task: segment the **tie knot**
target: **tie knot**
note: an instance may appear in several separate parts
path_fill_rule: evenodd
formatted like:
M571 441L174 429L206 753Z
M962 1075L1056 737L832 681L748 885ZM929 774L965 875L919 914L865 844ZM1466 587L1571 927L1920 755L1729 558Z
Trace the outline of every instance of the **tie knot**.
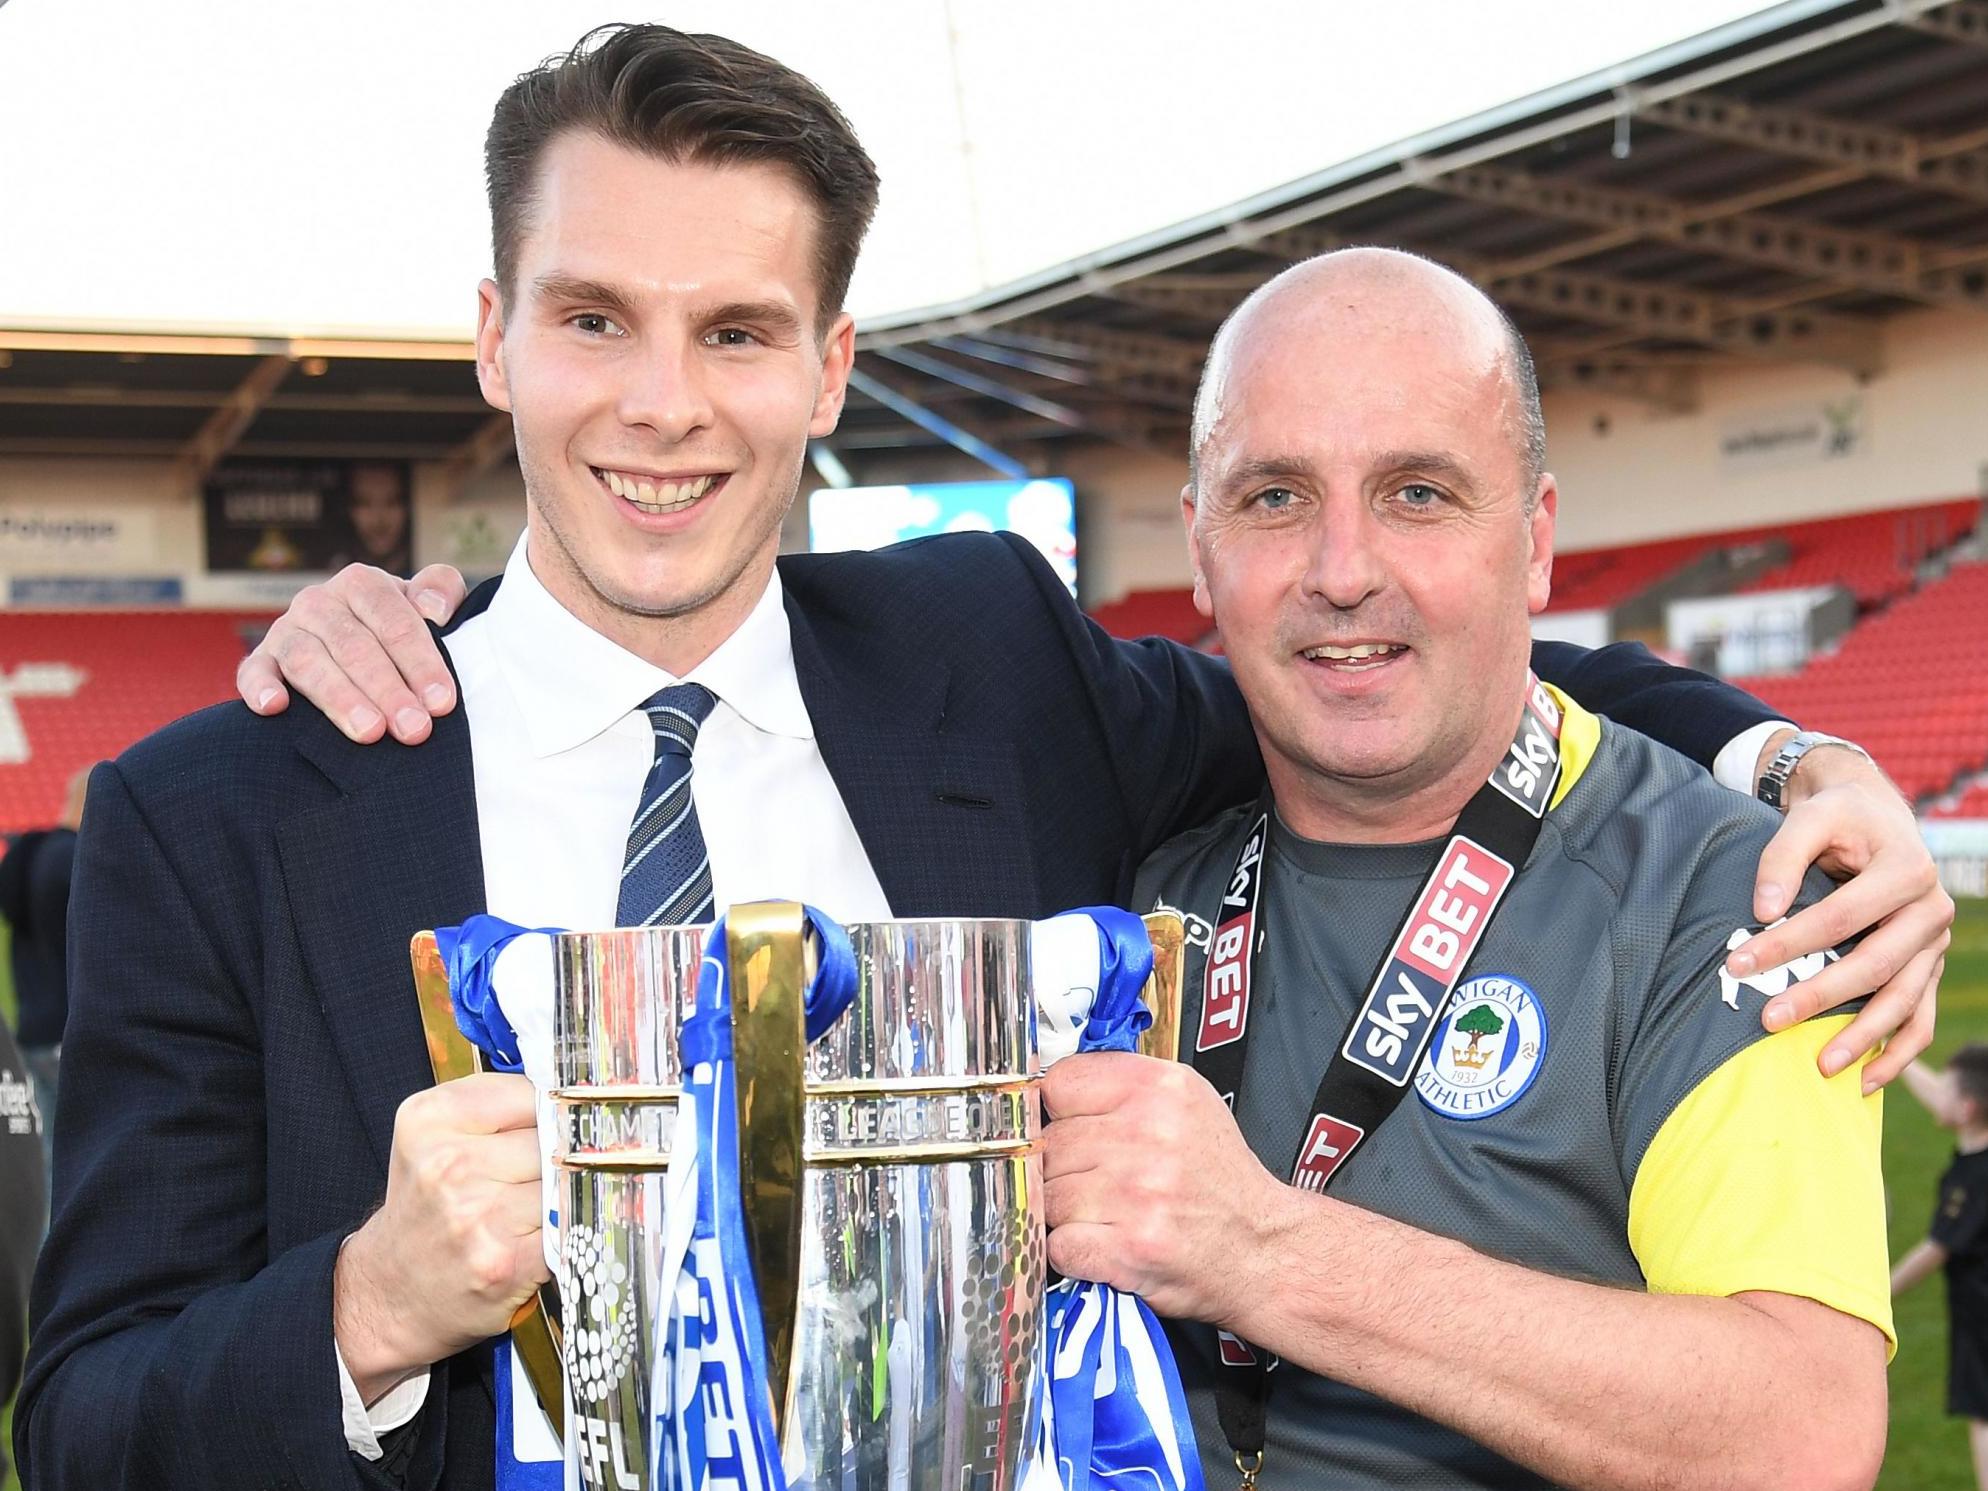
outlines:
M672 754L689 758L700 728L715 706L716 698L706 687L693 683L683 683L664 688L647 699L642 706L654 729L658 756Z

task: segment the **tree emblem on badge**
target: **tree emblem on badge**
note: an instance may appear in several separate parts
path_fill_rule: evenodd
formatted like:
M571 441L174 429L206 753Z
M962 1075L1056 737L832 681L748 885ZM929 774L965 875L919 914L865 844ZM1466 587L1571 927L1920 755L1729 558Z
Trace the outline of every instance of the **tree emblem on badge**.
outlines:
M1545 1009L1532 989L1512 974L1489 974L1468 979L1455 991L1445 1009L1444 1022L1428 1047L1414 1080L1417 1093L1428 1107L1449 1118L1471 1120L1488 1117L1505 1109L1529 1090L1547 1053L1548 1039Z
M1468 1010L1455 1021L1454 1027L1455 1032L1469 1037L1468 1047L1452 1047L1451 1057L1455 1065L1470 1069L1481 1069L1493 1052L1480 1048L1480 1039L1496 1035L1504 1030L1506 1022L1489 1004L1479 1004Z

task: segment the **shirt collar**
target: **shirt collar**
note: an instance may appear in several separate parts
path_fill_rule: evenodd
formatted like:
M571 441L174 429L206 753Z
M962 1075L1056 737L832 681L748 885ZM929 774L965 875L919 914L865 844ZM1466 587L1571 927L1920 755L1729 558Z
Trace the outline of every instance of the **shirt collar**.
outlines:
M521 709L533 754L542 758L577 747L604 732L659 689L679 681L702 683L755 730L796 739L812 739L814 729L798 687L782 585L776 569L748 618L710 655L681 680L607 639L571 613L543 586L527 559L528 533L519 538L485 614L498 665Z

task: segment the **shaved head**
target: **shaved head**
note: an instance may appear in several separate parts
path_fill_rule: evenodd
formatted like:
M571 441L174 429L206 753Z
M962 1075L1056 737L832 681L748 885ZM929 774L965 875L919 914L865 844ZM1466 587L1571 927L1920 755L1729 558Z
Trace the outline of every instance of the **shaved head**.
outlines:
M1510 435L1529 489L1536 489L1546 464L1545 431L1534 364L1523 337L1502 310L1471 282L1429 259L1392 248L1353 247L1327 253L1292 266L1256 289L1230 314L1213 339L1197 390L1190 439L1190 481L1197 480L1205 444L1222 415L1231 375L1252 334L1267 325L1288 326L1296 319L1325 310L1363 313L1377 321L1438 324L1465 349L1475 344L1500 361L1507 390ZM1332 356L1335 348L1321 344L1320 355Z
M1507 748L1531 650L1530 619L1548 604L1557 485L1540 467L1537 405L1527 355L1508 322L1472 284L1416 256L1370 248L1341 251L1296 265L1254 293L1227 321L1213 344L1197 396L1193 477L1181 500L1198 608L1216 624L1254 723L1280 813L1307 838L1407 842L1442 831Z

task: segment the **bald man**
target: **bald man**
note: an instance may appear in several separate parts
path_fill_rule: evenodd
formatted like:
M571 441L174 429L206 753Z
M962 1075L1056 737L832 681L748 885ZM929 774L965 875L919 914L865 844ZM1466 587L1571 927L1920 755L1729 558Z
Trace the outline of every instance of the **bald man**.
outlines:
M1046 1202L1055 1267L1137 1291L1171 1321L1210 1485L1322 1486L1869 1487L1883 1455L1889 1322L1877 1107L1853 1071L1825 1080L1815 1061L1845 1015L1763 1031L1762 1003L1826 966L1827 954L1737 980L1722 963L1753 927L1750 871L1775 817L1529 674L1528 619L1547 605L1557 502L1528 355L1510 324L1475 288L1403 253L1358 249L1298 265L1251 297L1221 331L1203 376L1184 511L1199 608L1220 627L1267 766L1266 795L1164 845L1142 867L1137 903L1182 909L1192 943L1181 1063L1102 1054L1064 1061L1047 1075Z

